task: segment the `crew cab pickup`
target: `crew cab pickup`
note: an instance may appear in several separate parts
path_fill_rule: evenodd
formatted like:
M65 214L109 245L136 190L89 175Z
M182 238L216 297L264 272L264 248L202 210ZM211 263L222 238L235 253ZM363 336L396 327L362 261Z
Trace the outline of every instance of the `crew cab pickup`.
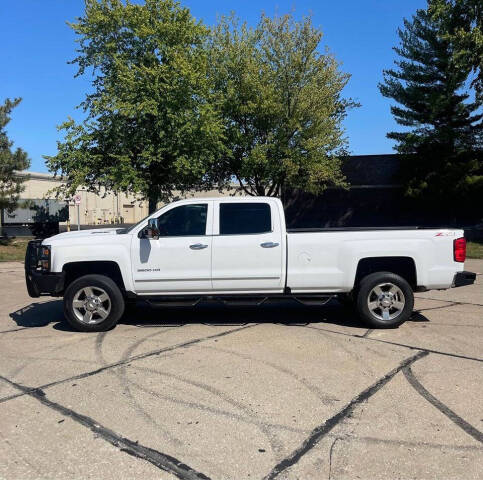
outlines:
M393 228L381 229L309 229L287 230L282 203L278 199L269 197L196 198L178 201L167 205L132 227L73 231L30 242L26 254L25 268L27 289L32 298L44 295L63 296L65 316L73 327L82 331L101 331L113 327L123 315L126 300L143 298L154 304L194 305L201 300L218 300L239 305L290 298L311 305L336 297L345 302L352 302L362 319L371 327L396 327L409 318L413 308L413 292L462 286L474 283L476 274L464 271L466 248L463 230L449 229Z

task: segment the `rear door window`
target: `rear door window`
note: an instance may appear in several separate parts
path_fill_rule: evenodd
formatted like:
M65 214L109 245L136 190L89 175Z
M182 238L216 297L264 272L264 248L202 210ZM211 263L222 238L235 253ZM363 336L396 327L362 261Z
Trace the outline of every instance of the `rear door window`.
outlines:
M271 231L271 213L269 203L251 202L241 202L239 203L231 202L229 203L220 203L220 235L234 235L267 233Z

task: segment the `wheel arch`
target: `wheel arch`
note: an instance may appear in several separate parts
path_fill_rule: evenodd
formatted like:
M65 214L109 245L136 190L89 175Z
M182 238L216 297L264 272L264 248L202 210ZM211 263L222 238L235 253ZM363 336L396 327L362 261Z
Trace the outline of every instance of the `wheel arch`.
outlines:
M393 273L400 276L406 280L414 291L417 286L417 274L416 263L412 257L402 256L385 256L380 257L367 257L360 259L357 265L356 273L354 283L354 290L358 286L363 278L370 274L383 271Z
M64 290L75 280L85 275L93 274L97 274L105 276L113 280L124 295L125 290L125 286L120 267L118 263L114 261L79 261L77 262L71 262L64 264L62 271L65 272L65 277Z

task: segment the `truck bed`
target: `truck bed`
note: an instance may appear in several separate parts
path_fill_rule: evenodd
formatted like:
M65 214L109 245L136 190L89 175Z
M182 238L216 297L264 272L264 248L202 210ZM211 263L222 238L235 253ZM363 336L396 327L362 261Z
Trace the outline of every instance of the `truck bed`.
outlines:
M323 232L330 232L353 231L374 231L379 230L383 231L400 230L432 230L447 229L451 227L444 227L446 226L438 227L416 226L383 226L379 227L376 226L372 227L319 227L297 228L287 228L287 233L300 233Z

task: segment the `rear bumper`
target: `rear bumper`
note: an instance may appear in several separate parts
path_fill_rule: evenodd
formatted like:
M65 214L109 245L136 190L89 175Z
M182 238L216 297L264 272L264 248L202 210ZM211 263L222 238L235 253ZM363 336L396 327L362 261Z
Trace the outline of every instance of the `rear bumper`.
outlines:
M476 279L476 273L465 271L460 271L462 272L457 272L454 277L452 287L458 287L470 285L474 284L474 283Z

